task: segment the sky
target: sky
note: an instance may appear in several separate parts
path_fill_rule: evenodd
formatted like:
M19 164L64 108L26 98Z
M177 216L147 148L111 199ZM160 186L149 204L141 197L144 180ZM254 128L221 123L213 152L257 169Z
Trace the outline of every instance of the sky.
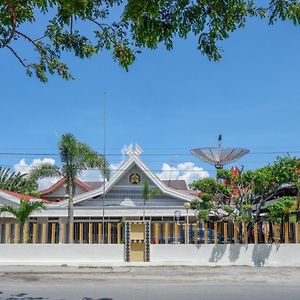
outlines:
M57 77L51 77L46 85L35 78L28 78L23 68L8 51L1 49L0 85L1 115L2 125L0 133L0 165L17 170L26 170L43 159L60 164L57 154L57 142L62 133L71 132L81 141L102 153L104 136L103 107L104 97L106 102L106 156L114 168L123 159L122 150L125 145L138 143L144 150L142 158L152 171L165 178L193 180L205 176L214 176L214 168L193 157L189 151L194 148L216 146L218 134L223 134L223 146L245 147L250 150L249 154L234 164L251 170L272 162L279 155L287 155L300 156L299 121L300 105L299 98L300 43L299 28L287 22L268 27L264 20L250 19L245 28L232 33L229 39L220 43L223 49L223 58L221 62L211 62L197 50L196 37L191 37L186 40L176 40L173 51L166 51L163 46L153 51L145 50L127 72L113 61L110 53L104 53L87 60L65 57L76 80L65 81ZM90 180L97 180L98 175L90 173L83 176ZM17 49L28 54L28 49Z

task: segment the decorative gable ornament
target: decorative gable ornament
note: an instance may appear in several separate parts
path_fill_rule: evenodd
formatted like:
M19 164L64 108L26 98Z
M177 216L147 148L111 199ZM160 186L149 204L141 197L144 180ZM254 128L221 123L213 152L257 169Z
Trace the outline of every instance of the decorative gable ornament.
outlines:
M143 153L143 149L137 144L133 147L133 146L131 143L130 145L126 147L124 151L126 155L130 156L128 157L135 155L135 156L139 156Z
M134 172L130 174L129 178L129 182L132 184L139 184L141 181L141 177L139 173L138 172Z

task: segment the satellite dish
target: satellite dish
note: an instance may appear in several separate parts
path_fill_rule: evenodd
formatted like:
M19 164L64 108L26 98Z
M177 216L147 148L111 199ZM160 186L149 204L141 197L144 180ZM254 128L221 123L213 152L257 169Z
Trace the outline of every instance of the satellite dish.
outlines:
M222 169L224 165L231 163L237 160L248 153L249 153L249 149L230 147L222 147L222 135L220 134L218 138L218 147L197 148L191 150L191 153L205 162L211 165L214 165L216 169Z

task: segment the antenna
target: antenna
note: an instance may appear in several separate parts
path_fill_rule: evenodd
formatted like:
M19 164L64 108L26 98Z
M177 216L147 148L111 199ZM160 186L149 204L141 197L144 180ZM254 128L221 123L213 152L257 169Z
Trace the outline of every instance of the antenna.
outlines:
M218 139L218 144L219 148L221 148L222 142L222 134L219 134Z
M205 162L211 165L214 165L216 169L222 169L224 165L228 164L237 160L248 153L250 153L248 149L232 147L222 147L222 134L219 134L218 139L218 147L197 148L191 150L191 153Z
M54 127L53 129L54 133L59 140L60 137L56 129Z

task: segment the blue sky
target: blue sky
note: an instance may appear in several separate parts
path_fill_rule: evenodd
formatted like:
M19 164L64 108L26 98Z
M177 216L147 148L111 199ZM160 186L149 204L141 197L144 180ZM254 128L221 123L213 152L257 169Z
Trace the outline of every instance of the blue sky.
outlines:
M138 143L144 148L144 159L153 170L159 172L164 162L174 166L184 162L193 162L213 175L213 168L194 158L188 151L192 148L216 145L216 140L219 133L223 134L224 146L246 147L251 150L250 154L236 163L249 169L259 167L271 161L281 152L297 151L291 154L300 156L299 121L300 106L299 101L300 40L299 35L300 27L296 27L289 23L281 23L271 27L266 25L264 21L254 19L249 21L245 29L233 33L229 39L221 43L223 50L223 60L217 63L211 62L196 49L196 38L176 41L173 51L169 52L162 47L154 51L144 51L127 73L114 62L108 52L88 60L81 60L67 56L67 60L76 80L67 82L53 76L46 85L36 79L27 77L21 65L5 50L1 50L1 115L2 123L0 152L22 152L51 153L56 152L57 136L67 132L75 134L78 139L101 151L103 147L103 96L106 91L107 111L107 150L109 160L116 164L121 158L120 151L125 144ZM0 155L0 165L12 166L23 158L29 164L35 156L8 156Z

